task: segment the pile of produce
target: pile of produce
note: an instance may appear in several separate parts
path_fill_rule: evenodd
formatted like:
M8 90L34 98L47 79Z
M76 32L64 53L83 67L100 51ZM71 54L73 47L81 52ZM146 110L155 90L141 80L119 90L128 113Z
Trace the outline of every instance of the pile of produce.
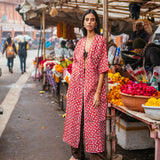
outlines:
M126 84L121 86L121 92L127 94L131 94L132 96L134 95L149 96L158 96L158 91L152 86L148 86L148 85L147 83L143 83L142 81L138 83L132 82L134 81L130 81Z

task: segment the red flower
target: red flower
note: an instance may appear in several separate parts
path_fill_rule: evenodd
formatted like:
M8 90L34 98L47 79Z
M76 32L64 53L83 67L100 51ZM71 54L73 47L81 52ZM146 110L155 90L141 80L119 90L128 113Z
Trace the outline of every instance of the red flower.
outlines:
M159 76L159 73L158 72L154 72L154 76Z

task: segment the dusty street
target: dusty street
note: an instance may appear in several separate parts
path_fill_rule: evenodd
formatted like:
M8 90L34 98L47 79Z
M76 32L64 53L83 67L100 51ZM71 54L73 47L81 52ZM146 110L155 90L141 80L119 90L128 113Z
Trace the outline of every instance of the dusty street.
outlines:
M46 92L43 94L39 94L42 89L42 81L37 80L35 81L31 76L31 74L34 70L33 61L37 54L37 50L33 51L29 51L27 59L27 72L22 75L20 71L20 66L19 57L16 57L14 63L14 74L9 73L5 56L3 58L0 52L0 68L2 68L2 75L0 78L0 105L4 111L2 115L0 115L0 160L69 160L71 155L70 148L67 144L62 141L64 121L64 118L61 116L65 113L59 109L59 105L54 101L54 98L51 92ZM123 160L154 160L154 149L133 151L126 151L118 147L116 152L123 155ZM87 156L88 159L88 153Z
M4 110L3 115L0 115L0 134L2 134L0 140L0 160L58 160L69 159L70 155L70 150L69 146L62 141L63 130L64 118L62 118L63 111L59 111L56 103L53 103L53 97L50 93L46 93L42 95L38 92L42 89L42 82L37 80L35 82L30 76L30 75L34 69L33 60L37 53L37 51L29 51L27 59L27 73L21 75L19 63L19 57L16 57L14 63L14 73L12 74L8 72L8 68L6 65L6 58L0 55L0 66L2 69L2 77L0 77L0 103Z

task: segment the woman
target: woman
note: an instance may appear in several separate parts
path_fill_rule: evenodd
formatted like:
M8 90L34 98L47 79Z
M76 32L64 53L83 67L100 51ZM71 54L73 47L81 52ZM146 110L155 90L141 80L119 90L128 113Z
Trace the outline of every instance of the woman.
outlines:
M25 71L26 73L26 65L27 51L29 49L29 45L27 41L26 41L24 36L23 36L21 41L18 43L17 48L18 53L20 61L20 65L21 73L22 75Z
M83 33L85 37L83 38L77 43L74 54L74 59L72 73L68 91L67 100L66 116L65 123L63 140L71 146L72 158L71 156L70 160L85 159L84 150L83 140L85 140L85 146L86 152L90 152L90 160L105 160L105 142L106 110L107 106L106 87L104 76L108 69L107 51L105 38L99 35L100 31L100 25L98 16L95 11L90 9L84 14L82 22L83 28Z
M14 61L15 53L17 54L17 52L15 44L12 40L10 35L8 35L7 38L6 42L4 44L3 50L2 53L3 56L5 51L6 51L6 55L8 68L10 73L13 73L13 65Z

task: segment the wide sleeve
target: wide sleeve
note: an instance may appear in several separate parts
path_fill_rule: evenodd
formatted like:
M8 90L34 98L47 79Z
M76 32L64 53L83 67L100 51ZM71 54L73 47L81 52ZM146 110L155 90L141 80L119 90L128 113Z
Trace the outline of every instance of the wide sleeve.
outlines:
M76 56L79 49L80 43L82 42L78 41L78 43L76 45L73 55L73 63L72 67L76 67L75 66L77 62Z
M100 57L98 68L99 74L106 72L109 70L108 63L107 47L106 41L107 40L103 39L101 52Z

